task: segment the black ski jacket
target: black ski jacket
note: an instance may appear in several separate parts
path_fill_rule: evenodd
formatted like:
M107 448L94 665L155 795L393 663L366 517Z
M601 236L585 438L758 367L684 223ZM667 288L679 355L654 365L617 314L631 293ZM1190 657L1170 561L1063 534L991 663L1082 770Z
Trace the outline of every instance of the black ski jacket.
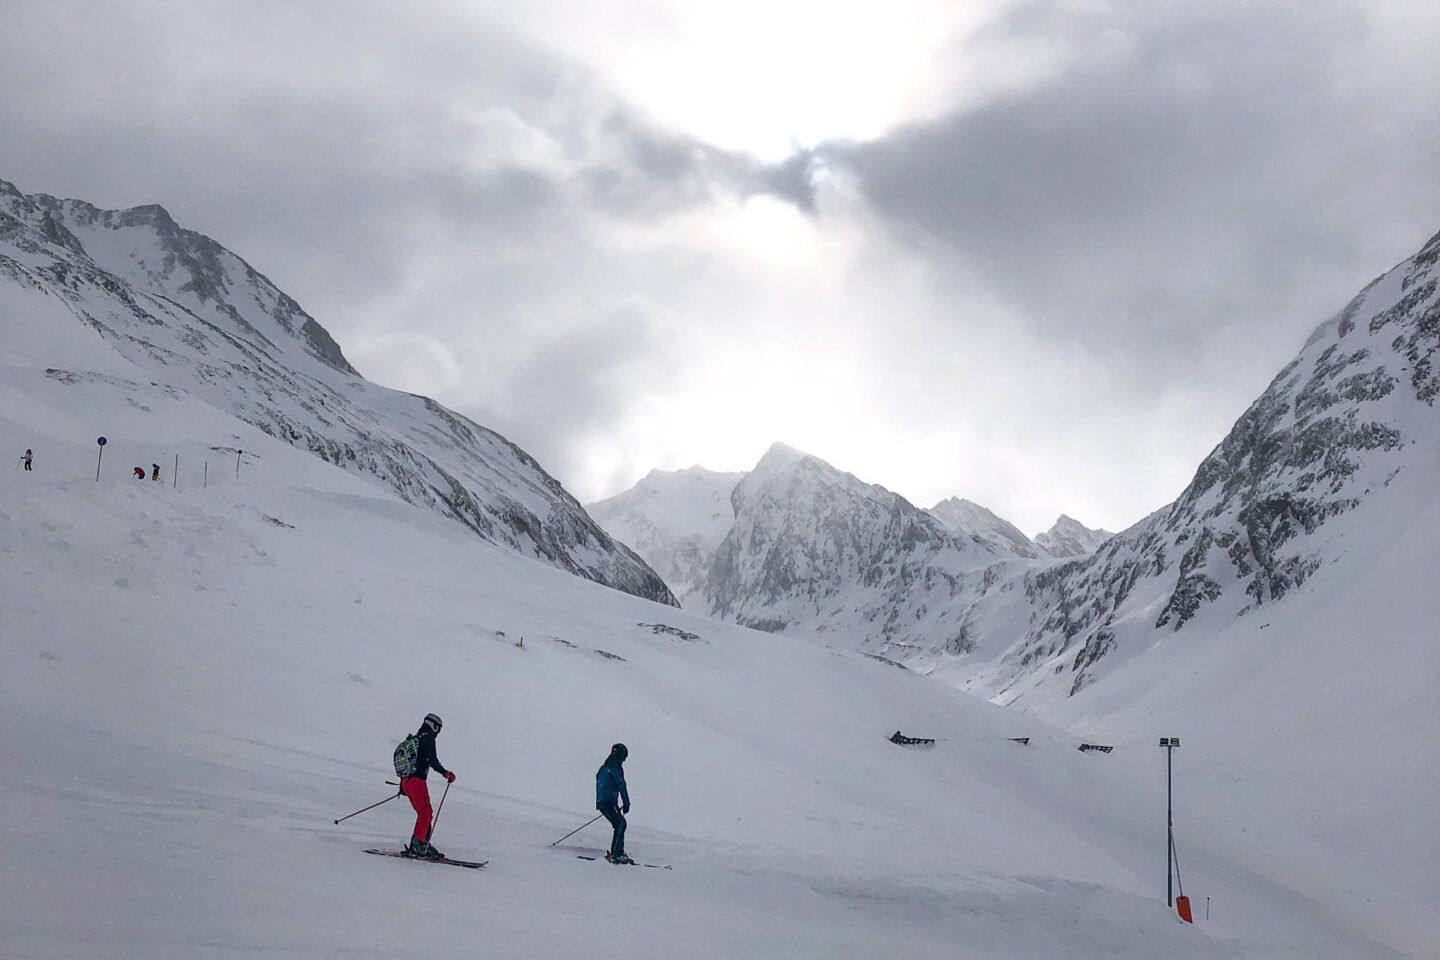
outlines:
M437 759L435 737L428 727L423 726L417 733L418 743L416 772L414 776L422 780L427 780L428 771L432 768L443 775L449 773Z

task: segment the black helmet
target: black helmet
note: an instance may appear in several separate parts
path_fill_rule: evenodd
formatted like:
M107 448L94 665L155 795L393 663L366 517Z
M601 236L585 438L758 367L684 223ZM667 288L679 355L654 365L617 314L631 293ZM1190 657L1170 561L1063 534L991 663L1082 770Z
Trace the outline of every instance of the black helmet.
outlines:
M628 748L622 743L617 743L612 746L610 755L622 763L628 758Z
M439 716L433 713L430 713L426 715L422 724L422 729L429 726L435 734L438 734L443 726L443 722Z

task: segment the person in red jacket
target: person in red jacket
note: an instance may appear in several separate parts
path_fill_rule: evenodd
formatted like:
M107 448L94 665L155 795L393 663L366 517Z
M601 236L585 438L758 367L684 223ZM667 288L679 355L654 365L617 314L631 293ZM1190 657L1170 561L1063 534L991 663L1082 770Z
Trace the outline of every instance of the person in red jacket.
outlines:
M417 734L416 771L414 775L401 777L400 789L410 801L417 817L411 840L405 851L406 855L440 860L444 856L429 843L432 824L432 815L428 787L426 781L429 769L433 768L449 782L454 783L455 774L444 767L437 759L435 740L443 725L440 717L430 712L425 718Z

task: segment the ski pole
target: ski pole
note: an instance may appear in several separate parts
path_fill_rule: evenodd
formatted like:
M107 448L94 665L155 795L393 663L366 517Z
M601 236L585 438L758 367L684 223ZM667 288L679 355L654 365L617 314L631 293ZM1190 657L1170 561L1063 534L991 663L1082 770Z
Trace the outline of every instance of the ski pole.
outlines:
M598 820L604 814L600 813L580 827L572 831L551 844L552 847L557 845L561 842Z
M450 783L447 779L447 783L440 802L437 806L435 814L431 826L429 840L433 842L433 837L441 810L443 809L443 804L448 793Z
M354 816L367 811L392 800L401 795L397 790L397 793L385 799L334 821L335 825Z

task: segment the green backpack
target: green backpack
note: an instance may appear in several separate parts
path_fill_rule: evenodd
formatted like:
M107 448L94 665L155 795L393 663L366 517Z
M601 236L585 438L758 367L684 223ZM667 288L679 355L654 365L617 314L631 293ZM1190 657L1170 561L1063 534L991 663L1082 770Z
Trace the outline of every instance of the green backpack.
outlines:
M418 770L418 737L414 734L410 734L396 746L393 757L394 768L397 775L403 778L415 776Z

